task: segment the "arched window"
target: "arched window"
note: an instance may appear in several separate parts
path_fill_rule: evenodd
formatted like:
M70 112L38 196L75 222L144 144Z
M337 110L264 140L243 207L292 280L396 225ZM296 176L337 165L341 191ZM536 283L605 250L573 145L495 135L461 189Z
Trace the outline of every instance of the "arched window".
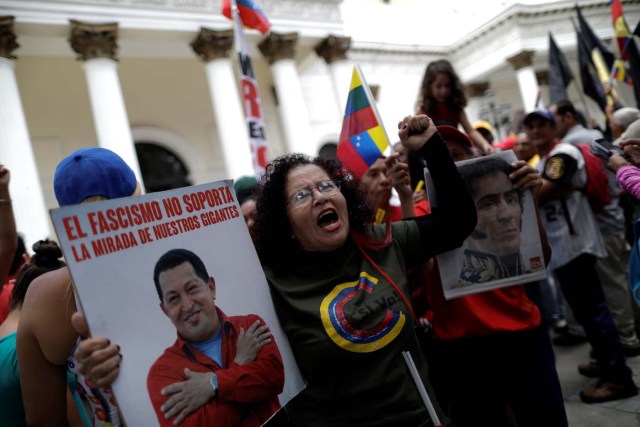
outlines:
M193 185L189 178L189 171L183 161L173 152L164 147L149 141L136 141L135 146L138 159L145 188L147 193L156 192Z

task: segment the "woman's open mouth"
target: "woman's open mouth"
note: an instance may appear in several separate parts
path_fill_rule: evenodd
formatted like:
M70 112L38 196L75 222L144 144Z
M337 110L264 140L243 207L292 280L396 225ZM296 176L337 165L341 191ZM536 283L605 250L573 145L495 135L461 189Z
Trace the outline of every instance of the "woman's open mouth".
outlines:
M337 213L334 209L331 208L323 210L318 216L317 219L317 225L323 230L328 231L332 231L336 229L340 226L340 221Z

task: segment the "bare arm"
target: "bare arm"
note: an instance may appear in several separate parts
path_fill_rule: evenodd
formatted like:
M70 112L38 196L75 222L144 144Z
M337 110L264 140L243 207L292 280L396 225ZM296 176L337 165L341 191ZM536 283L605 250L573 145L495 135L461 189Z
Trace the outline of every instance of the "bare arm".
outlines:
M490 154L496 151L494 147L476 130L472 127L464 111L462 111L460 115L460 122L465 131L470 137L476 146L482 150L486 154Z
M17 347L22 393L27 421L30 426L59 426L67 424L67 406L66 361L78 336L71 327L70 318L75 308L69 273L67 267L46 274L34 280L27 292L23 305L17 337Z
M4 165L0 164L0 287L6 282L13 257L15 253L17 242L16 228L9 190L10 172Z

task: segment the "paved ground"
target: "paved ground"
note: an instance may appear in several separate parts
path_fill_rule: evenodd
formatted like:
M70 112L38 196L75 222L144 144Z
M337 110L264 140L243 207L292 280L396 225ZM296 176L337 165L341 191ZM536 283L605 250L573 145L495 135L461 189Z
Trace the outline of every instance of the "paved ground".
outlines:
M579 395L580 389L585 385L596 380L584 377L578 373L577 368L578 364L587 360L590 347L588 344L566 347L555 346L556 364L563 391L570 427L625 427L640 426L640 395L627 399L599 404L592 404L588 405L581 402ZM628 365L633 369L635 383L640 385L640 356L627 359Z

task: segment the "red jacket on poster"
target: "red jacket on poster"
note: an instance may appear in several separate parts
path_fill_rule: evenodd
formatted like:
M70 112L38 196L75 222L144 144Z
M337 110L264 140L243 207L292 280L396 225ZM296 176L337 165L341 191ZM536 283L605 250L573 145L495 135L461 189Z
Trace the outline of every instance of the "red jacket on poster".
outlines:
M162 388L175 383L185 381L184 369L188 368L195 372L215 372L218 378L218 390L215 397L185 418L180 425L184 427L193 427L207 425L226 426L259 426L268 420L280 407L277 395L282 392L284 383L284 371L282 359L274 339L259 351L255 361L240 365L234 362L236 351L236 340L241 327L246 331L258 319L262 327L265 323L258 315L236 316L227 317L218 308L218 315L222 325L222 356L224 369L195 347L186 342L179 335L173 346L167 348L151 367L147 380L147 386L153 406L161 426L173 426L174 417L166 420L160 408L170 397L161 395Z

